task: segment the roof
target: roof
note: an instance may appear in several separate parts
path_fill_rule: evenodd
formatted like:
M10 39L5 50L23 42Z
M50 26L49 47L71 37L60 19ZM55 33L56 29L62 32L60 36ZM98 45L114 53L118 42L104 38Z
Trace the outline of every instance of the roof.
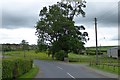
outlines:
M108 48L111 49L120 49L120 47L118 46L116 47Z

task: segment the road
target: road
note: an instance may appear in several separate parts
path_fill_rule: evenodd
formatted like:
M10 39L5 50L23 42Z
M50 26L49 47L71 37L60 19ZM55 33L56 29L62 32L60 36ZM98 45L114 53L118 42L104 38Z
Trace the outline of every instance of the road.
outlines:
M35 78L74 78L72 79L79 78L108 78L108 77L101 73L99 73L95 71L90 69L84 64L71 64L62 62L52 61L46 61L38 60L34 60L34 64L38 66L40 69L39 73L37 74Z

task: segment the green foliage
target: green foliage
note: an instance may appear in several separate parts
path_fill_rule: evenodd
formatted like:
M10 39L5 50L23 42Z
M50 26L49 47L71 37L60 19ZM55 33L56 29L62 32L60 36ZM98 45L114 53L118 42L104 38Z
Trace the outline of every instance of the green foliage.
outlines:
M65 53L65 51L61 50L55 54L56 59L59 60L63 61L66 56Z
M64 50L66 54L67 53L70 51L73 51L77 53L81 52L82 49L84 49L84 41L87 41L88 33L86 32L82 32L79 30L85 30L84 26L75 26L75 22L73 21L74 17L80 15L85 16L85 12L81 9L85 7L84 1L83 3L76 2L72 2L76 5L75 6L71 3L57 2L58 3L51 6L48 7L50 8L44 7L43 8L40 12L39 16L40 18L35 27L36 29L36 34L38 37L38 41L42 44L46 44L51 48L49 48L52 53L53 54L61 50ZM47 42L51 43L49 44L45 43Z
M82 63L80 62L87 63L89 63L93 58L95 61L95 56L87 55L82 55L73 53L69 53L69 61L72 62L78 62Z
M28 42L25 41L27 40L23 40L21 41L22 49L25 50L29 50L29 46Z
M37 45L38 43L37 48L38 46L37 50L41 52L44 51L48 50L47 49L47 45L46 45L40 41L38 39L38 41Z
M7 59L3 59L2 66L2 77L3 79L10 78L12 79L13 77L17 77L22 75L27 72L32 68L33 61L29 59L16 58L10 59L11 58Z
M2 76L3 80L5 78L12 78L13 76L13 71L15 62L11 59L5 59L7 60L3 60L2 65Z
M120 68L120 67L115 66L117 67L114 66L104 65L101 64L101 65L92 64L94 65L90 65L91 67L97 69L108 72L113 73L118 75L119 74L120 76L120 70L119 72Z
M31 51L26 51L26 58L29 59L33 59L46 60L52 60L52 58L50 56L49 58L46 52L39 52L35 53L37 52L33 50L29 50ZM10 52L6 52L5 55L8 56L8 55L13 58L17 58L15 57L19 58L23 58L24 53L22 52L24 51L12 51Z
M5 52L11 51L13 50L9 47L4 47L6 48L3 48L4 53Z
M38 73L39 69L36 65L35 67L30 70L30 71L19 77L20 80L27 78L27 80L33 80L33 79L37 73Z

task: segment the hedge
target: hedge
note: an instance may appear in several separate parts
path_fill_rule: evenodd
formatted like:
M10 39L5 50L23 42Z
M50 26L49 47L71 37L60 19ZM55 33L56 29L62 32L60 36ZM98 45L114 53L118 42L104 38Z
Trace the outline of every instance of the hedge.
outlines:
M69 62L79 62L80 60L80 58L69 58Z
M2 64L2 78L3 80L10 79L11 79L11 80L20 76L24 74L29 71L32 67L33 61L29 59L15 58L17 59L3 59Z

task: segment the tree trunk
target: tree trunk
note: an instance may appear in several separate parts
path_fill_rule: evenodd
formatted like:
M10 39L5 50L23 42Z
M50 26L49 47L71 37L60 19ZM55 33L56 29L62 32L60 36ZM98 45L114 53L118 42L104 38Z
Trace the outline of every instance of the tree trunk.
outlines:
M48 52L48 57L50 57L50 54Z
M18 72L17 67L18 69L17 63L15 63L13 70L13 80L17 80Z
M54 54L56 53L52 53L52 59L54 59Z

